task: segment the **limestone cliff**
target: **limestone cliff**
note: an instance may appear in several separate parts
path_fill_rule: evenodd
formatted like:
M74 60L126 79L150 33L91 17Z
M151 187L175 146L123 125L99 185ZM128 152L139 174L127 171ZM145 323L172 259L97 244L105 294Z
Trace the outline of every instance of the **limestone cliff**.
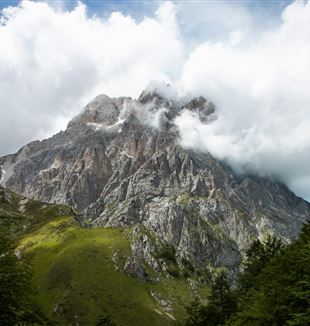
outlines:
M165 270L165 265L156 255L156 244L169 246L175 254L178 265L182 268L189 262L194 269L210 269L223 266L233 271L239 268L244 251L252 240L258 237L263 238L272 233L287 241L296 238L303 223L310 219L310 204L297 197L284 185L271 179L235 174L229 166L206 153L185 149L180 146L178 130L173 119L183 110L190 110L196 113L203 123L212 123L216 110L213 104L201 97L184 102L168 99L154 91L144 91L138 100L127 98L110 98L105 95L98 96L84 108L81 114L70 121L66 130L46 140L32 142L21 149L15 154L0 158L1 174L1 185L22 195L47 202L68 204L83 212L82 224L88 227L107 226L134 226L132 248L136 259L144 259L154 269Z

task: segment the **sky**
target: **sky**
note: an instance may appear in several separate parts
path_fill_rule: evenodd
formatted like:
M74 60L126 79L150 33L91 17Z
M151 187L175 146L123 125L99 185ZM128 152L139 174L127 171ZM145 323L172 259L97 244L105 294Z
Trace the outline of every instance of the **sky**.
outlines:
M217 158L226 161L239 173L249 172L264 176L273 176L286 183L297 194L310 200L310 93L308 89L310 82L310 3L306 1L75 1L6 1L0 1L0 155L11 153L30 141L47 137L65 128L68 120L76 114L95 96L102 93L112 96L129 96L136 97L153 82L170 83L180 95L202 95L217 105L217 115L214 123L202 124L198 117L187 111L183 112L175 121L180 130L181 144L185 147L208 151Z

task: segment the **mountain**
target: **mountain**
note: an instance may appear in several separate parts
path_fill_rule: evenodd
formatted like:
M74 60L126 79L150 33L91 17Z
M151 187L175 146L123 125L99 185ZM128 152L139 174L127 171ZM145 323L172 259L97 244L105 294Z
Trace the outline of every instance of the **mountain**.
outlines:
M216 117L215 105L200 97L184 101L168 98L157 90L149 90L143 92L137 100L124 97L116 98L100 95L88 104L81 113L70 121L66 130L46 140L29 143L16 153L0 158L1 174L1 185L21 195L50 203L70 205L83 213L79 220L84 227L133 227L132 260L127 262L127 271L145 280L146 270L141 261L146 262L147 266L156 272L176 274L190 266L193 271L213 271L219 268L225 268L233 273L239 269L243 254L254 238L264 239L268 234L273 234L288 242L296 238L304 222L310 220L310 204L295 195L283 184L271 179L248 175L238 175L226 164L217 160L209 153L183 148L180 144L179 131L173 120L184 110L191 110L204 123L211 123ZM158 245L176 264L174 272L155 252Z
M49 319L52 325L95 325L101 316L109 316L118 325L172 325L175 320L183 320L185 313L182 305L189 303L197 295L205 299L208 291L203 280L204 274L197 276L193 274L189 278L164 275L152 270L144 263L145 268L148 272L148 281L132 277L130 267L133 260L131 246L133 239L133 230L129 228L100 228L86 229L81 227L78 221L80 216L71 208L64 205L49 204L26 198L8 190L0 187L0 232L7 231L13 235L17 253L19 257L24 256L31 258L32 280L35 291L34 300L42 310L43 314ZM172 268L177 264L163 256L164 248L157 248L157 255Z

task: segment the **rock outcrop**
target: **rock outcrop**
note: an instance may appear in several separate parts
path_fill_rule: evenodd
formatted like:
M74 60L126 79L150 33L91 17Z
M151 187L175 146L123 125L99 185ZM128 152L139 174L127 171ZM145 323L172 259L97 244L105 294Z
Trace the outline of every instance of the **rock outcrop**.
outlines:
M46 202L68 204L84 213L83 224L88 227L107 226L143 226L144 233L135 239L132 246L135 256L128 261L128 273L144 274L143 269L133 263L142 256L151 268L163 270L167 267L157 256L154 247L168 245L173 248L177 265L182 269L188 261L194 269L210 269L224 266L231 271L238 270L244 251L252 240L258 237L262 239L271 233L287 241L295 240L303 223L310 219L310 204L297 197L284 185L273 180L246 175L236 175L230 167L206 153L182 148L179 144L178 130L173 119L183 110L195 111L202 123L211 123L215 113L215 106L201 97L182 103L167 99L156 91L144 91L138 100L127 98L110 98L105 95L100 95L87 105L81 114L71 120L66 130L46 140L32 142L14 154L0 158L1 185L22 195Z

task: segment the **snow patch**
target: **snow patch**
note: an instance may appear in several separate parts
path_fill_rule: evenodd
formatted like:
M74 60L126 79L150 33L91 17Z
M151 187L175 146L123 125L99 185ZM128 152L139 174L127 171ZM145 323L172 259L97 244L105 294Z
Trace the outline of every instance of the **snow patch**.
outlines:
M115 127L124 123L126 119L122 119L118 117L118 121L114 124L106 127L106 129L110 129Z
M96 131L103 129L105 130L109 130L113 129L118 126L122 125L126 119L122 119L118 117L118 121L112 125L108 125L107 127L104 123L94 123L88 122L87 125L91 127ZM123 131L122 130L121 127L118 131L119 133Z
M4 170L2 164L0 168L1 173L0 178L0 185L4 179L4 177L6 172L5 168Z
M11 157L4 161L1 167L2 173L2 175L0 179L0 184L5 187L6 185L6 183L13 174L15 165L19 163L21 160L20 156L24 156L21 153L18 157L16 162L14 163L12 163L12 159Z
M97 131L98 130L102 129L104 127L103 123L87 123L87 125L91 127Z

